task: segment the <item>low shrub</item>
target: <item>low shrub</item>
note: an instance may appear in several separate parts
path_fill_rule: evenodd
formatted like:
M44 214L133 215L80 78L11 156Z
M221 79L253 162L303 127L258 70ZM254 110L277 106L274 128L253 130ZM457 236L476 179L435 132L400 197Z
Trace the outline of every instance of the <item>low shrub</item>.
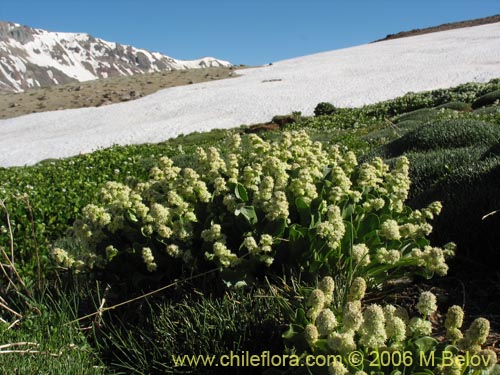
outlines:
M479 115L479 116L486 115L492 115L499 114L500 112L500 105L493 105L495 106L483 107L479 108L473 111L473 113Z
M241 285L267 273L270 267L280 274L283 269L300 268L305 275L332 273L344 274L352 272L353 261L360 264L355 270L364 274L373 285L385 282L387 278L416 273L429 277L436 273L442 275L448 270L440 249L435 251L436 257L423 263L411 254L412 249L429 246L426 236L433 230L429 222L439 213L441 205L437 201L421 211L411 211L404 205L410 184L408 177L408 162L406 158L397 159L392 170L379 159L358 166L355 155L336 146L326 149L318 142L312 142L305 132L285 133L274 141L266 141L253 134L242 140L237 134L229 139L228 154L222 154L218 148L198 149L196 168L177 168L169 158L160 158L159 165L151 170L149 181L131 187L110 181L101 189L98 201L83 208L83 218L75 223L75 234L87 244L89 251L87 259L75 259L63 249L55 249L55 257L63 267L103 269L106 276L114 275L131 282L157 282L218 267L223 279L235 285Z
M497 90L490 92L480 97L472 103L472 108L475 109L493 104L496 102L500 101L500 90Z
M0 168L0 200L4 201L8 211L15 245L16 265L22 276L32 280L36 278L37 260L34 256L37 247L42 270L48 275L51 270L50 243L65 234L83 208L94 200L102 184L111 179L123 183L146 180L150 170L159 157L164 155L172 157L180 165L191 164L195 149L201 145L216 145L228 136L228 130L214 130L206 133L197 133L172 139L164 143L126 146L116 146L91 153L54 161L48 161L25 167ZM8 249L10 240L7 231L8 225L6 211L0 208L0 245Z
M365 128L371 126L376 126L384 123L383 117L379 117L366 113L365 109L353 108L340 108L330 115L322 115L304 118L300 121L286 126L286 130L294 130L306 128L309 129L331 131L335 129L352 129Z
M410 161L410 174L412 183L409 195L410 199L430 188L433 184L438 183L445 176L456 169L468 165L472 165L479 160L487 152L487 147L468 147L449 149L443 149L420 152L410 152L405 154Z
M483 220L484 216L500 208L500 196L497 191L500 184L500 157L491 157L484 160L473 160L457 166L452 170L443 171L442 177L437 177L431 185L421 193L413 197L409 203L412 207L421 207L434 200L439 199L443 202L444 207L441 215L436 221L434 226L435 230L431 237L437 243L445 243L451 238L456 241L460 250L460 255L471 257L486 266L496 268L500 264L498 254L500 215L491 215ZM460 158L456 158L458 163Z
M389 141L399 138L404 133L402 130L392 127L388 127L377 131L371 132L363 136L363 139L373 145L374 144L384 145Z
M405 131L406 132L413 130L419 127L424 123L423 121L415 120L406 120L402 121L399 121L396 126L397 126L397 128Z
M493 124L477 120L467 119L453 119L451 120L443 120L429 123L410 132L400 138L389 143L386 148L390 155L397 156L410 151L421 151L474 146L487 146L496 143L500 138L500 127Z
M440 113L438 110L431 108L424 108L405 113L396 117L393 121L397 124L401 123L399 122L410 121L427 122L436 118L439 117Z
M481 158L483 160L489 158L489 157L500 156L500 142L495 144L486 150L483 154Z
M469 112L473 110L471 104L463 102L457 101L452 101L435 107L435 109L449 109L457 111Z
M332 104L328 102L321 102L315 107L314 112L314 116L330 115L334 114L337 110L337 108Z

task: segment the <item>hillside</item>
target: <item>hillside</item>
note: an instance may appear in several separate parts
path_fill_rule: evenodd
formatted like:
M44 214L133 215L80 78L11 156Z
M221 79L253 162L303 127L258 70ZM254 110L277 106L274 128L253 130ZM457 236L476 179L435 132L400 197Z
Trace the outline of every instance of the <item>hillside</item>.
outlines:
M0 120L34 113L67 109L91 107L98 107L137 99L166 88L234 77L238 68L228 67L213 67L207 68L165 71L161 72L137 74L132 76L119 76L41 88L28 89L17 93L0 91Z
M165 71L214 67L228 67L232 65L228 62L210 57L193 60L180 60L155 52L103 40L84 33L71 33L53 32L21 25L10 22L0 22L0 90L17 92L31 88L44 87L61 84L79 82L117 76L129 76L137 74Z
M492 16L465 21L453 22L444 24L420 29L415 29L407 31L403 31L393 34L389 34L384 38L374 41L374 43L384 41L390 40L431 33L444 31L477 26L500 22L500 14Z

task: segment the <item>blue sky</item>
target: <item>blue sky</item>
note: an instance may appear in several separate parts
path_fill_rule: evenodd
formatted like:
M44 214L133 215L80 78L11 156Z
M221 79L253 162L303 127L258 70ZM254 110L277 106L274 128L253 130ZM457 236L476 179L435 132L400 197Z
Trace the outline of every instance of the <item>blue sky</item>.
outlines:
M257 65L294 57L366 43L400 31L437 25L444 23L483 17L500 13L500 0L494 0L343 0L180 0L174 1L162 0L0 0L0 20L6 20L53 31L86 32L100 38L163 53L179 59L192 59L210 55L238 64Z

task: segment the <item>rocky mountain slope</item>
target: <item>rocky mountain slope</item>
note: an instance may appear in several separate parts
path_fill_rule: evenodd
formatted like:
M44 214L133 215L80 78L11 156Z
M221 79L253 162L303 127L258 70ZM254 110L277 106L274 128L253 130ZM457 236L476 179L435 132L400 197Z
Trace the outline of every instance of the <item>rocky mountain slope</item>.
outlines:
M146 73L175 70L215 67L228 67L232 65L228 62L210 57L195 60L178 60L163 54L103 40L84 33L67 33L53 32L29 27L10 22L0 22L0 90L19 92L29 88L45 87L60 84L85 81L116 76L129 76L140 73Z

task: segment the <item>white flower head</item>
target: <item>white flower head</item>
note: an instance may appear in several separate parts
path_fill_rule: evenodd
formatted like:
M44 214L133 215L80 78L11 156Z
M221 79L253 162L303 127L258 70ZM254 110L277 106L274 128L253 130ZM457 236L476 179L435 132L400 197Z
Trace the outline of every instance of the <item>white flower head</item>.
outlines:
M337 353L340 353L344 355L353 351L356 349L356 344L354 338L354 331L347 331L342 333L334 332L329 335L327 342L330 349Z
M368 266L370 263L369 248L363 243L359 244L357 244L352 247L352 252L353 258L357 264L358 264L363 267Z
M464 312L462 308L460 306L454 305L449 308L446 315L445 326L446 329L457 328L461 328L463 323L464 316Z
M344 309L343 316L343 322L342 320L343 325L342 330L345 331L352 331L354 332L358 330L363 322L363 316L361 308L361 304L360 301L347 302L347 303Z
M364 320L359 330L360 334L359 343L366 348L377 349L383 346L387 339L387 334L385 328L385 316L382 307L376 304L372 304L367 307L364 312L363 315Z
M431 322L418 317L414 317L409 321L408 325L408 329L411 334L418 337L421 336L427 336L431 335L432 331L432 326Z
M428 291L426 291L421 293L419 300L416 306L419 312L425 317L427 317L433 313L436 312L437 308L437 303L436 296L432 293Z
M307 342L312 346L318 340L319 336L319 334L316 326L312 324L309 324L305 327L304 332L304 337Z
M476 318L465 333L464 337L461 343L461 347L465 350L476 351L485 343L490 331L490 323L487 319L483 318Z
M348 301L359 301L363 299L367 288L366 281L361 277L356 277L353 281L350 288L348 296Z
M319 334L322 336L326 336L330 334L334 330L337 325L337 321L335 316L332 311L328 308L321 310L319 314L316 319L315 324L317 326Z
M309 296L307 303L307 305L315 309L319 310L323 309L325 302L325 296L322 290L318 289L314 289Z
M398 223L394 220L390 219L382 223L380 230L380 235L388 239L389 240L399 240L401 237Z

